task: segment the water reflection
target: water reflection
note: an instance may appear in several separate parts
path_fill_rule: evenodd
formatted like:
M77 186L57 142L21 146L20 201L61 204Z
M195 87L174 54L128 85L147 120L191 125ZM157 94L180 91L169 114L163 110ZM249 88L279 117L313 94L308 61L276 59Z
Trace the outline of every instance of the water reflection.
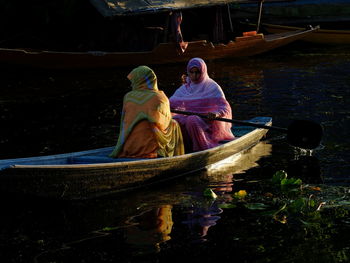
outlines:
M133 254L138 255L160 252L162 243L168 242L171 238L171 233L174 225L176 229L181 228L180 224L187 227L182 230L186 237L185 240L190 243L199 243L207 241L207 237L209 229L217 224L220 219L220 214L224 212L220 207L231 202L234 183L235 174L242 173L246 170L258 166L258 161L262 158L270 155L273 146L267 142L262 141L256 145L242 152L224 160L219 163L210 166L197 177L189 178L187 183L193 182L187 188L192 190L181 193L182 198L178 198L176 203L174 200L169 203L147 209L148 206L142 208L143 212L131 217L126 221L127 225L125 232L126 241L131 247ZM203 182L207 182L207 184L217 195L217 199L212 199L204 196ZM172 216L172 210L175 206L176 211L180 211L179 218L175 222Z
M300 178L304 183L319 184L324 183L324 179L322 176L321 172L320 163L317 157L313 156L299 156L298 158L289 162L286 171L289 177Z
M236 175L254 167L258 166L258 161L262 158L270 155L272 147L269 143L262 141L251 148L230 157L216 164L209 166L206 172L201 173L201 180L208 181L207 185L217 196L217 198L213 199L204 196L202 188L198 188L197 191L188 192L189 199L179 204L182 208L184 219L180 222L188 227L189 234L188 239L190 243L199 243L207 241L207 237L209 229L217 224L223 211L222 207L230 206L230 203L233 199L232 194L235 182L235 175Z
M184 213L186 218L181 223L186 225L188 227L189 233L187 238L189 238L189 242L194 242L194 243L207 241L206 237L208 233L209 228L215 225L220 218L219 214L220 214L224 211L218 207L218 203L216 200L206 199L202 196L196 197L198 198L193 197L191 204Z
M272 144L266 141L261 141L256 145L237 154L231 156L219 162L214 164L207 167L207 172L202 175L212 181L220 182L224 178L223 182L227 180L227 174L233 174L242 173L246 170L255 167L259 165L258 162L261 158L266 157L271 155L272 151Z
M151 253L155 253L160 251L160 244L167 241L171 239L170 234L172 230L173 225L172 214L172 205L163 205L158 207L148 210L137 216L130 218L127 223L133 225L126 228L126 243L131 245L132 250L134 255L138 255Z

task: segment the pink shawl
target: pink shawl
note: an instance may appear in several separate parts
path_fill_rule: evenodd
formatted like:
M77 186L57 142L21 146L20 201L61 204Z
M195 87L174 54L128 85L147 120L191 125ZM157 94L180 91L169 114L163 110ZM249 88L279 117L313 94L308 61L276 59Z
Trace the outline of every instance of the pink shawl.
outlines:
M215 113L224 118L232 118L231 108L220 86L208 76L206 63L202 59L198 58L194 58L189 61L187 68L187 73L194 67L198 68L201 72L201 76L198 83L193 83L187 76L186 83L176 90L173 96L169 97L171 108L205 114L211 112ZM232 140L234 137L231 131L231 123L219 121L208 121L195 116L188 116L177 114L173 116L181 124L183 129L191 139L193 146L193 151L202 150L216 146L223 140Z

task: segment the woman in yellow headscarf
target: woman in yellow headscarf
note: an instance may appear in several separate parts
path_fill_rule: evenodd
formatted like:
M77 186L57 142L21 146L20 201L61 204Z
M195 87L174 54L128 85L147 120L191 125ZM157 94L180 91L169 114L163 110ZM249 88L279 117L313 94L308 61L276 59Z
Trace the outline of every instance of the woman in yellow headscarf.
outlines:
M128 92L124 97L119 137L116 147L110 156L116 158L150 158L174 156L184 154L184 148L182 136L180 128L177 122L172 118L169 101L163 91L158 90L157 82L157 78L153 70L146 66L139 66L130 72L127 78L131 81L132 91Z

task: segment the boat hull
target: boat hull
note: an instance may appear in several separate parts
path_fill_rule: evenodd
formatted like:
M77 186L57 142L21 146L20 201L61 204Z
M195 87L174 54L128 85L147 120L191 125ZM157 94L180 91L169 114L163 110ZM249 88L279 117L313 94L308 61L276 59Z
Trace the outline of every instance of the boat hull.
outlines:
M350 44L350 30L336 30L324 29L320 29L308 35L301 39L303 41L322 44L345 45L346 45ZM301 28L290 26L281 25L267 24L263 24L264 29L270 33L277 33L288 32L296 30Z
M253 129L252 131L232 141L223 144L217 147L203 151L172 157L108 163L80 164L53 164L37 165L16 163L15 159L8 160L9 166L4 168L0 172L0 191L26 195L45 197L57 199L85 199L103 196L108 194L124 192L164 181L196 171L204 169L208 166L218 162L253 146L259 142L263 136L267 133L267 129ZM271 125L271 119L266 117L258 119L267 125ZM2 160L2 164L6 163L6 160Z
M316 30L314 29L302 29L291 32L264 36L260 34L255 36L238 37L226 44L214 44L205 40L200 41L188 42L188 45L184 53L179 53L175 43L160 43L154 50L147 52L105 52L101 51L81 52L36 51L23 49L14 49L0 48L0 63L41 68L52 68L65 69L74 68L78 69L83 68L101 68L131 66L140 65L145 63L149 65L185 62L194 57L200 57L206 60L211 59L217 59L235 57L242 57L251 56L263 53L288 44L302 38Z

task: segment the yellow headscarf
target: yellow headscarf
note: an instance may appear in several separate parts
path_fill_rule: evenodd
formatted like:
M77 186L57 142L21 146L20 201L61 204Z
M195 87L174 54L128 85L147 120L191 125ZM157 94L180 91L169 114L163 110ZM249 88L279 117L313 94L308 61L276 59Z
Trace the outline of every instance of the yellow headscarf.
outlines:
M158 91L157 78L153 70L146 66L139 66L131 71L128 75L127 77L131 82L132 90L145 89L153 90Z
M121 150L129 134L138 122L145 119L155 124L155 129L154 131L158 141L159 147L159 155L164 156L183 154L183 150L178 151L177 143L176 142L182 139L181 131L179 129L173 122L170 110L169 100L163 92L158 90L157 78L153 70L146 66L139 66L130 72L127 77L131 82L132 90L125 95L123 103L123 109L121 119L120 132L117 144L114 150L110 156L115 158ZM177 139L174 141L173 135L176 134ZM127 106L128 110L124 111Z

